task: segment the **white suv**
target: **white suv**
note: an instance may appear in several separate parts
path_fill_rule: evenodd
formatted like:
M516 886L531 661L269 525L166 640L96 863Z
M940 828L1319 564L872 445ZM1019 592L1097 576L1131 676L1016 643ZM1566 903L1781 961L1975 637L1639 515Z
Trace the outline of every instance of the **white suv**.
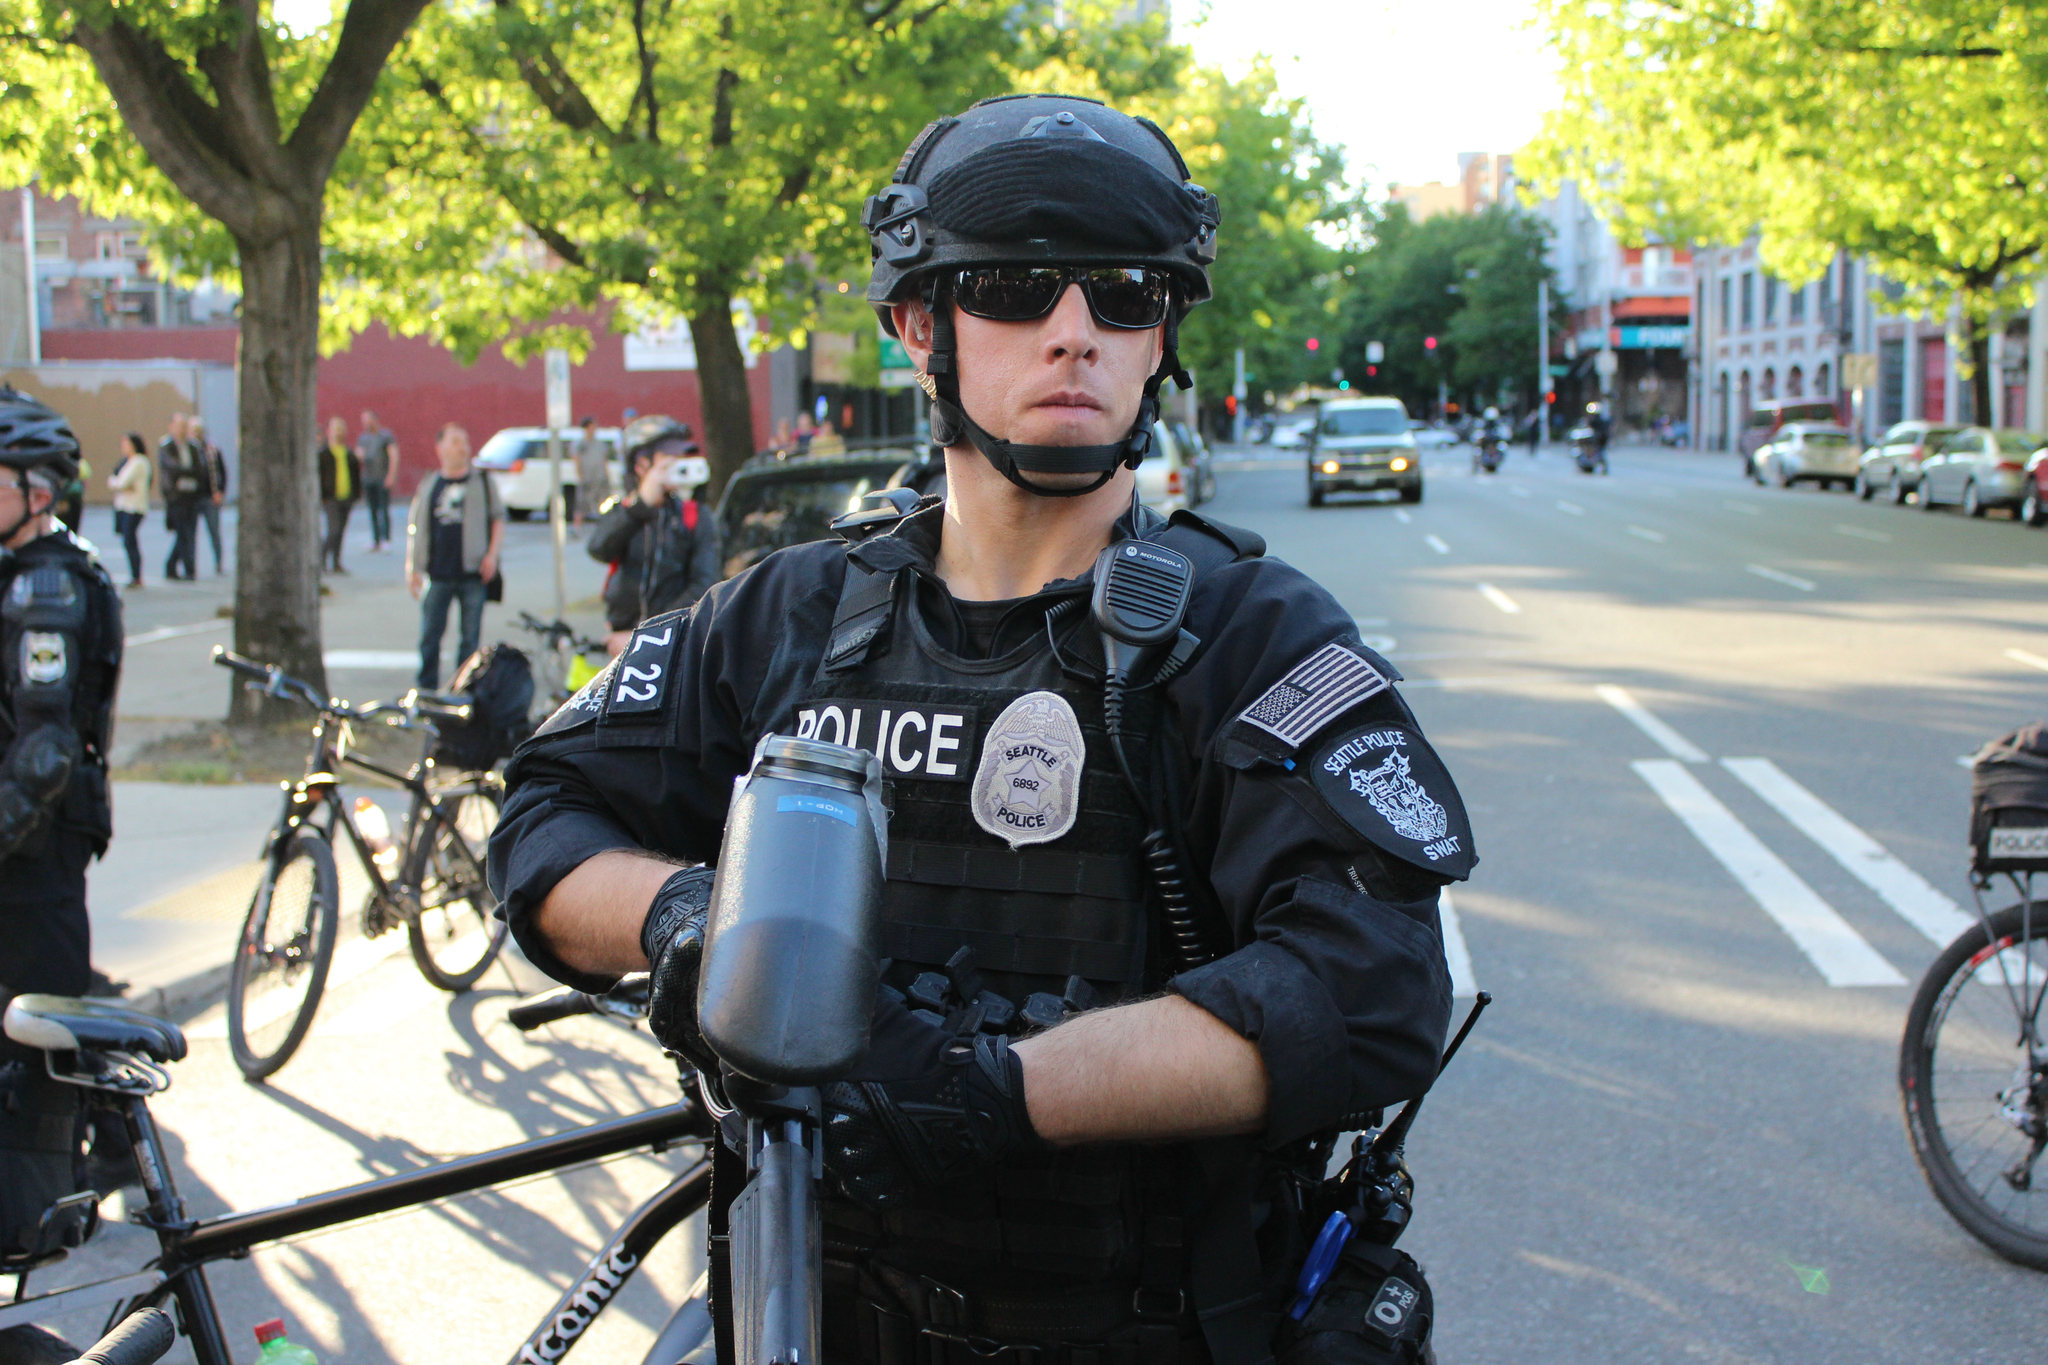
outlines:
M474 458L475 466L490 471L497 497L513 519L522 521L536 514L546 515L550 482L547 429L540 427L504 428L491 436ZM585 517L594 514L599 504L621 488L618 427L599 427L595 434L611 448L609 485L582 504ZM582 435L580 427L560 430L562 457L561 479L564 489L576 489L578 474L570 451Z

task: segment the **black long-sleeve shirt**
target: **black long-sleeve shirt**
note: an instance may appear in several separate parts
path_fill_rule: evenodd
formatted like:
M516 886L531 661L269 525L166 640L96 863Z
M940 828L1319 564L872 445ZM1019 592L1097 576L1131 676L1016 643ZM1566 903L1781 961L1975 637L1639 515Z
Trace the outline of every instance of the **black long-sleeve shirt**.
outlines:
M719 579L722 563L719 532L710 508L671 497L652 507L630 494L610 500L601 511L586 547L593 560L614 566L604 590L608 623L613 630L626 630L651 617L691 606Z

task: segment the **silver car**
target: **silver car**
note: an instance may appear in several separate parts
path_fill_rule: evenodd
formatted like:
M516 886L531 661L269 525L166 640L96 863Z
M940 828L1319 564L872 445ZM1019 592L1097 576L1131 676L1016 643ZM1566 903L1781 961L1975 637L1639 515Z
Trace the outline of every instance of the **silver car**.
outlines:
M1959 428L1920 419L1897 422L1863 455L1856 490L1860 498L1868 499L1882 491L1894 504L1903 504L1919 484L1923 459L1937 451Z
M1856 479L1861 453L1848 429L1831 423L1795 422L1785 424L1752 456L1752 473L1756 483L1773 482L1785 489L1800 481L1816 482L1824 489L1837 482L1847 489Z
M1923 462L1919 491L1922 507L1930 510L1941 504L1959 504L1965 513L1975 518L1993 506L2016 506L2025 498L2027 458L2048 443L2048 436L2012 429L1993 429L1982 426L1961 428Z

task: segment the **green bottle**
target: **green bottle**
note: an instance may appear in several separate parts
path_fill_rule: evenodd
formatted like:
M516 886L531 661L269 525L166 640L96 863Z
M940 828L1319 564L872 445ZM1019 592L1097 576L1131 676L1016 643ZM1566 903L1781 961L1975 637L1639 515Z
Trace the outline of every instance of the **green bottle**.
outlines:
M256 1365L318 1365L316 1356L308 1349L288 1340L284 1320L274 1319L257 1325L253 1330L261 1350Z

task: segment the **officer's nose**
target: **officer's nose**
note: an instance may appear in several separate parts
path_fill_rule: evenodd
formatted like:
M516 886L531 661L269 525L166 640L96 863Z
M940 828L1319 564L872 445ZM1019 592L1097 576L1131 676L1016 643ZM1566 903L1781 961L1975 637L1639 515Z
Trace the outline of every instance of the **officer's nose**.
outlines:
M1084 293L1080 285L1068 284L1053 311L1043 321L1041 338L1048 360L1069 359L1093 361L1097 354L1099 335Z

